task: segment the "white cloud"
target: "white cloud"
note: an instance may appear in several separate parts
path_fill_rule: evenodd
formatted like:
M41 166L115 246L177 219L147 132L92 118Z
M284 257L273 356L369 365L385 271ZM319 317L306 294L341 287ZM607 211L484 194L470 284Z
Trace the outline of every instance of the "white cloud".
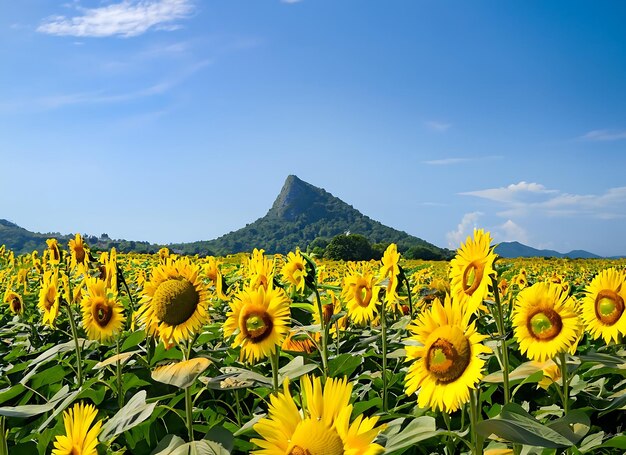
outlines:
M281 0L282 3L291 4L299 3L303 0Z
M427 128L433 131L438 132L444 132L448 130L452 125L453 124L437 121L426 121L424 124Z
M530 196L533 197L557 193L559 191L553 190L549 190L541 184L535 183L529 183L522 181L516 184L511 184L505 187L494 188L460 193L462 195L467 195L479 197L485 199L501 202L513 202L526 199Z
M498 243L508 241L518 241L525 244L529 244L528 235L525 229L510 219L509 218L506 222L499 226L494 230L494 238Z
M452 231L447 233L446 235L448 242L449 247L452 249L457 249L460 245L473 230L476 226L477 220L484 213L476 211L477 212L465 213L461 221L457 226L456 231Z
M461 193L459 194L478 197L502 204L505 208L496 214L502 217L511 218L530 215L542 215L556 217L585 216L604 219L626 218L626 187L610 188L602 194L588 194L584 195L567 193L557 190L548 190L544 185L536 183L528 183L523 181L516 184L512 184L506 187L495 188Z
M607 130L592 130L587 133L579 138L580 140L593 141L610 141L621 140L626 139L626 130L615 131Z
M43 20L42 24L37 28L38 32L54 35L86 37L105 37L114 36L131 37L140 35L152 28L160 30L174 30L180 27L175 21L188 17L194 8L190 0L125 0L121 2L97 8L78 8L81 14L76 16L70 17L59 15L51 16Z

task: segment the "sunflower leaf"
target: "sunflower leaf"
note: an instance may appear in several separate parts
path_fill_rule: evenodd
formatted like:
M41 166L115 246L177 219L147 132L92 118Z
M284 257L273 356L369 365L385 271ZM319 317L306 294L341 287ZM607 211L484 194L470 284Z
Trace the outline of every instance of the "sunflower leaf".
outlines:
M120 409L110 420L103 425L99 437L100 442L105 442L117 435L138 425L150 417L158 402L147 404L146 399L147 391L141 390L132 397L125 406Z
M211 360L202 357L192 359L158 367L154 369L151 376L153 380L163 383L176 386L180 388L185 388L191 386L199 376L211 365Z
M488 438L494 435L510 442L549 448L556 448L572 446L573 444L568 438L555 430L547 426L542 424L525 411L522 407L513 403L504 406L501 412L497 417L479 422L476 428L477 432L483 436Z

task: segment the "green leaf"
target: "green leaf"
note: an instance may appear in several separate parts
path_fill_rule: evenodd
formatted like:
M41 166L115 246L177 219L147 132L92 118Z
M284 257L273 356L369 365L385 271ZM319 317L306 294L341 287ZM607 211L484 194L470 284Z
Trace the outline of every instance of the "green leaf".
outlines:
M234 433L234 436L238 436L249 432L252 431L254 425L260 421L260 420L266 416L265 412L264 414L259 414L253 415L252 419L247 422L238 430Z
M206 358L199 357L184 361L157 367L152 373L152 379L159 382L175 386L183 389L192 385L198 377L201 374L211 365L211 361Z
M293 381L298 378L318 368L316 364L304 364L304 359L301 355L293 359L286 365L279 369L279 383L282 384L285 378L289 378L290 381Z
M608 440L602 444L598 446L595 447L597 448L616 448L626 450L626 436L622 435L618 435Z
M362 356L358 355L348 354L342 354L330 360L328 364L331 377L350 376L356 369L356 368L362 364L363 360Z
M97 363L93 368L96 369L100 369L110 365L116 365L119 358L120 365L124 365L134 354L142 352L139 349L134 351L120 353L119 355L114 355L103 361Z
M230 452L233 450L234 444L234 437L232 432L221 426L215 426L209 430L206 434L203 439L207 441L217 442Z
M228 455L231 453L220 444L212 441L201 440L188 443L178 447L168 455Z
M150 417L157 403L156 402L148 404L145 402L147 394L145 390L141 390L132 397L125 406L118 411L110 420L103 425L99 438L100 442L105 442L117 435L132 428L141 423Z
M542 424L525 411L522 407L513 403L511 403L503 407L500 414L495 418L482 421L478 423L476 428L478 433L487 438L495 435L510 442L536 446L550 448L554 448L567 447L572 445L571 441L556 431Z
M525 362L510 372L509 377L510 384L514 382L514 381L523 380L527 378L537 372L542 370L540 366L535 362ZM503 375L501 369L484 377L483 381L491 383L503 383Z
M60 402L72 394L68 393L69 387L66 385L57 392L49 402L45 404L35 405L26 405L11 407L0 407L0 415L9 417L24 418L29 418L49 411L55 407ZM78 392L73 392L71 393L75 394Z
M151 455L171 455L174 450L179 447L185 444L184 440L178 436L170 434L162 439L157 446L153 452L151 452Z
M589 417L582 411L578 410L571 411L565 416L552 422L548 423L548 427L556 431L567 438L573 444L577 444L588 432L591 425Z
M406 449L416 444L421 441L435 436L439 433L436 428L435 418L429 416L423 416L412 419L405 428L398 432L394 431L390 428L391 433L388 437L385 446L385 453L391 453Z
M121 351L125 351L130 348L133 348L137 346L145 339L146 335L144 330L137 330L139 331L132 332L123 342L121 347Z

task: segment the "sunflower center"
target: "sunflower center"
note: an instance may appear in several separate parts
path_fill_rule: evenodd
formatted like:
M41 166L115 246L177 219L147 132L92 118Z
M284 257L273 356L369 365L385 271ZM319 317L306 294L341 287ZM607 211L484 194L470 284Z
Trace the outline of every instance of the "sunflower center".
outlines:
M359 306L364 307L368 307L370 303L372 296L372 292L371 288L370 288L365 285L361 284L357 285L355 293L355 298Z
M287 455L344 455L344 444L336 430L327 428L322 421L308 419L304 419L297 427L291 439L290 449Z
M75 254L77 263L84 263L85 258L86 254L84 248L81 246L77 246L79 247L75 247Z
M158 320L166 323L172 326L181 324L188 320L194 313L197 307L199 300L199 295L192 283L184 279L171 279L161 283L155 292L152 301L154 308L154 313Z
M21 308L21 302L19 298L17 297L13 297L12 302L12 306L15 312L20 312Z
M483 278L484 266L481 264L474 261L469 264L466 267L463 274L462 288L465 293L471 296L476 290L479 286Z
M430 347L426 359L426 367L437 379L438 383L446 384L454 381L460 377L468 366L470 361L471 352L469 340L461 333L453 337L453 341L443 338L438 338Z
M245 316L243 327L246 338L250 339L252 343L259 343L268 337L271 333L273 325L271 318L266 312L254 312Z
M598 293L595 302L595 312L597 317L603 324L611 326L615 324L620 318L624 312L625 307L623 298L613 290L605 289Z
M56 288L53 286L49 286L46 295L44 305L46 309L46 310L50 310L54 304L56 299Z
M111 320L113 315L113 310L107 305L103 302L95 302L92 307L92 314L95 321L100 327L106 327Z
M548 341L553 339L561 332L562 326L562 322L561 318L557 312L551 309L545 309L547 310L537 312L528 320L527 327L531 335L535 338L542 341Z

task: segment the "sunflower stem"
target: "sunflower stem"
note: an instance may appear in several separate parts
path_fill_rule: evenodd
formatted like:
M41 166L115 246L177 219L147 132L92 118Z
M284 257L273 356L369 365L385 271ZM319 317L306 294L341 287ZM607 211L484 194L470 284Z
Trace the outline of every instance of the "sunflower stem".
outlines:
M189 443L194 441L193 425L193 421L192 406L193 408L191 393L191 386L184 388L185 394L186 421L188 431Z
M323 374L323 382L325 382L329 374L328 369L328 358L327 335L326 324L324 320L324 316L322 304L319 292L316 284L313 284L312 287L315 293L317 306L320 318L320 330L322 345L321 353Z
M127 323L129 324L129 329L132 325L132 321L135 316L134 311L135 303L134 305L134 300L131 293L128 285L123 274L122 270L118 269L117 270L118 277L124 286L129 298L129 313L132 317L127 319Z
M0 455L7 455L9 454L8 450L8 446L7 437L8 432L5 427L5 420L6 420L4 416L0 416Z
M120 341L118 336L116 343L116 353L117 357L116 366L117 386L118 397L118 405L120 410L124 405L124 395L122 383L121 365L120 356Z
M508 351L506 345L505 327L504 323L502 303L500 298L497 278L492 276L491 278L495 302L497 311L496 318L500 341L500 345L499 348L502 360L502 361L504 396L504 403L505 405L509 403L511 398L510 394L509 373L509 366Z
M83 385L82 365L81 350L80 345L78 339L78 334L76 325L70 303L67 303L66 307L68 312L68 316L75 345L75 349L77 358L77 372L78 386L79 388Z
M471 429L470 429L472 441L473 451L473 455L483 455L483 443L482 439L478 434L476 429L479 420L480 404L479 389L475 389L470 391L470 419Z
M382 397L382 401L383 413L386 413L388 409L387 396L388 395L387 390L388 386L387 381L387 344L386 321L386 304L387 303L383 302L381 308L381 326L382 348L382 380L383 384Z
M404 280L407 290L408 299L409 305L409 315L412 320L413 317L413 307L411 293L411 289L409 281L407 277L405 275Z
M563 389L562 396L563 403L564 415L567 415L569 408L568 404L569 398L569 384L567 366L567 355L565 352L561 352L559 355L562 385Z
M278 394L279 386L279 362L280 352L277 346L274 353L270 354L270 359L272 370L273 388L273 392L276 396Z
M238 427L242 427L241 421L242 423L242 412L241 405L239 399L239 389L235 389L234 391L235 395L236 413L237 423Z

